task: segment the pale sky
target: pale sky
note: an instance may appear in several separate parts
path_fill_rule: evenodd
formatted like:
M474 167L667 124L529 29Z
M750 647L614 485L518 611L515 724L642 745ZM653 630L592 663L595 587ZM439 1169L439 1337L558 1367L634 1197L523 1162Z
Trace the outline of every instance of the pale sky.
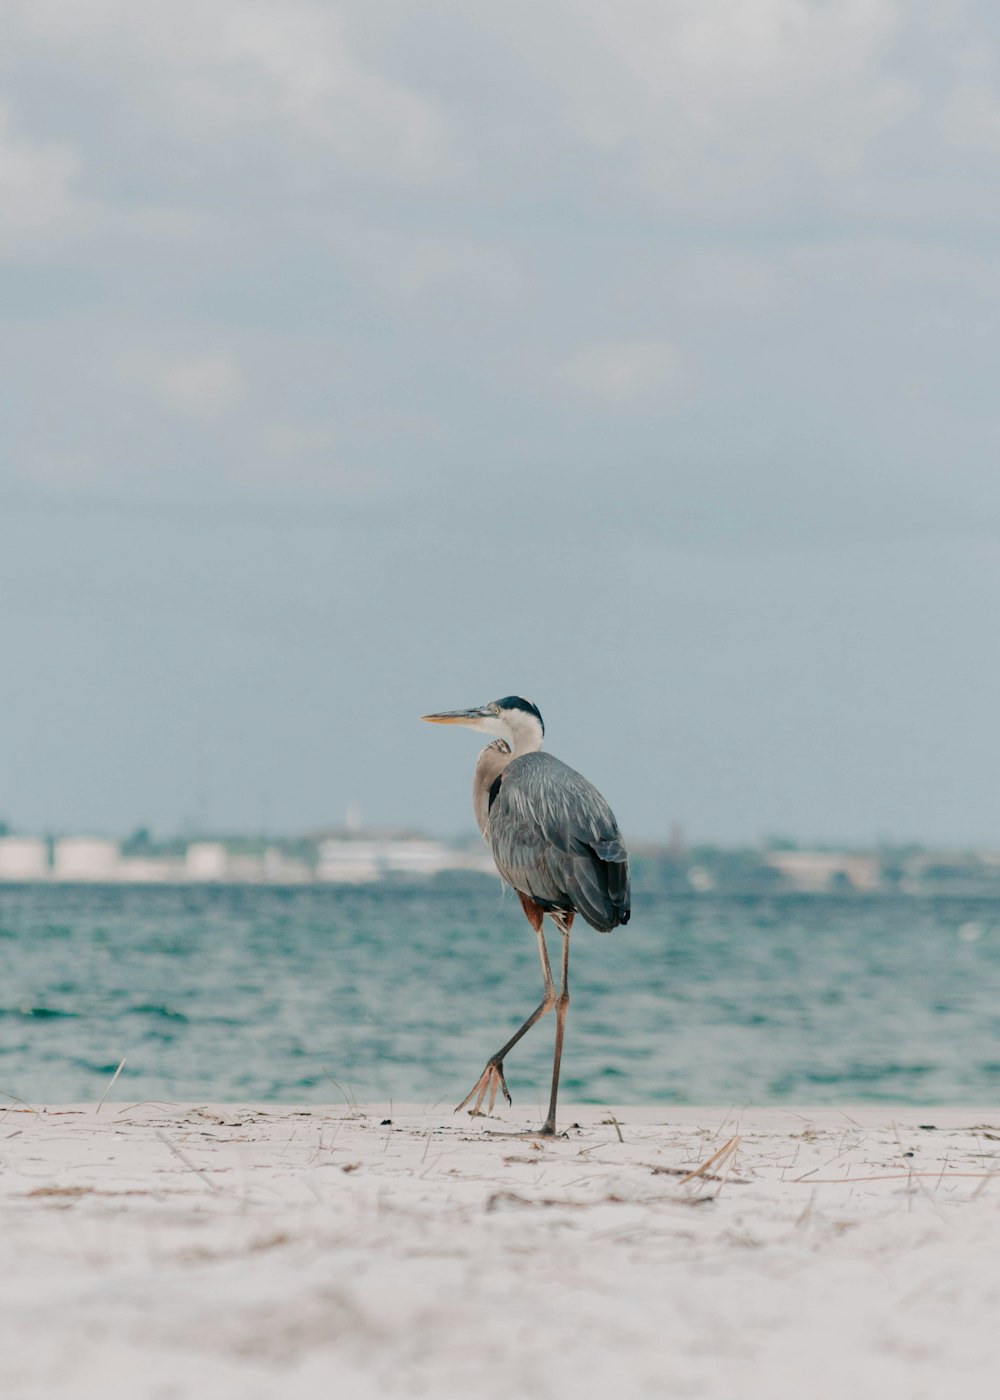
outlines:
M0 814L24 830L173 831L197 812L200 751L210 826L282 831L334 823L356 802L369 822L468 831L476 736L420 725L419 714L521 692L542 709L549 748L599 783L628 835L656 838L679 820L691 839L905 840L999 845L1000 577L1000 51L997 12L984 4L874 0L511 0L504 5L356 0L5 0L0 28L0 652L4 668Z

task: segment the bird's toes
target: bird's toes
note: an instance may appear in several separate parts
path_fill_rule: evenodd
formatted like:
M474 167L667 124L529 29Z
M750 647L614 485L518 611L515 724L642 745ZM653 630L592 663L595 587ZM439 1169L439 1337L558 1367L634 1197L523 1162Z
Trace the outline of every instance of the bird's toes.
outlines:
M489 1116L495 1106L498 1090L502 1092L508 1104L513 1103L504 1077L502 1063L490 1062L469 1094L461 1102L454 1111L458 1112L465 1108L471 1101L476 1100L468 1110L470 1116ZM483 1106L489 1094L487 1106Z

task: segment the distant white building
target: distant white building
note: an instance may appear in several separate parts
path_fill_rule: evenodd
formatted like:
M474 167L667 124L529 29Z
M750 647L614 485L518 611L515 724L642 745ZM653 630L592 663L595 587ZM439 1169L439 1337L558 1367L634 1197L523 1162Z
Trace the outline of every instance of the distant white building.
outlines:
M0 837L0 880L11 881L34 881L47 879L49 873L49 855L47 843L39 838L12 836Z
M183 878L192 881L218 881L225 880L229 874L229 858L225 845L220 842L192 842L186 849L183 870Z
M344 840L333 838L320 842L318 850L317 878L324 881L355 884L366 883L379 879L382 873L380 862L381 842L369 840Z
M424 838L410 838L382 842L381 863L386 872L414 875L432 875L446 869L453 868L458 864L457 854L439 842Z
M874 891L880 886L880 863L876 856L841 853L792 850L769 852L766 858L768 865L779 871L795 889L805 892L819 892L834 889L839 885L851 887L860 891Z
M319 880L346 883L367 883L388 876L428 877L447 870L472 870L496 873L492 858L487 851L465 852L457 851L438 841L421 837L331 838L320 843L316 875Z
M115 841L93 837L69 837L57 841L54 849L53 878L64 881L113 881L119 878L120 845Z

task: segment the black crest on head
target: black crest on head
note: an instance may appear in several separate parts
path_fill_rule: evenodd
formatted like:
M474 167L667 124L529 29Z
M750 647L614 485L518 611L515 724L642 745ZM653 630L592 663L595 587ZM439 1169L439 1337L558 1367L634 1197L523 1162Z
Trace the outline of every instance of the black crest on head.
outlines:
M544 734L545 730L544 722L538 709L534 704L520 696L508 696L496 702L502 710L521 710L534 716L538 720Z

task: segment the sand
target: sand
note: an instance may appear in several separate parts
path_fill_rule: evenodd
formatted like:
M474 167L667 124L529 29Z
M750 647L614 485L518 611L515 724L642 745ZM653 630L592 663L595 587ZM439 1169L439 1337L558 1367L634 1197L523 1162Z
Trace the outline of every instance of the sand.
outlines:
M504 1135L541 1120L514 1109L487 1121L452 1115L450 1107L310 1108L105 1103L102 1108L10 1106L0 1114L0 1396L139 1400L332 1397L696 1396L729 1400L842 1397L899 1400L995 1393L1000 1359L1000 1110L988 1109L565 1108L558 1140ZM724 1148L711 1169L684 1178Z

